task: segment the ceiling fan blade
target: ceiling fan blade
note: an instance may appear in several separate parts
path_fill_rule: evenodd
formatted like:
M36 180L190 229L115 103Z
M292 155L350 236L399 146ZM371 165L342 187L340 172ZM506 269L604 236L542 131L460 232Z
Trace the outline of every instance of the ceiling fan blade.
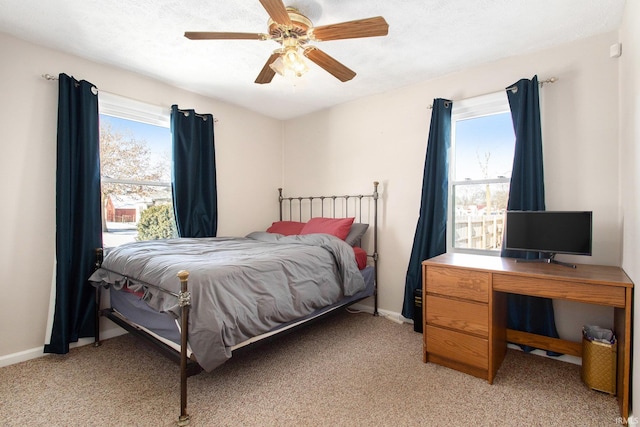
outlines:
M219 40L234 39L238 40L242 39L251 40L265 40L269 37L265 34L257 33L225 32L185 32L184 36L189 39L194 40Z
M383 17L374 17L340 23L316 27L312 30L314 40L321 41L379 36L383 36L387 35L389 26Z
M269 58L263 67L255 81L255 83L260 84L265 84L271 82L276 72L269 66L280 56L280 53L273 53Z
M267 12L273 21L274 21L278 24L288 26L292 25L291 21L285 6L282 0L260 0L260 2Z
M309 46L303 52L304 56L308 58L322 68L341 81L344 82L348 81L355 77L356 73L327 54L314 46Z

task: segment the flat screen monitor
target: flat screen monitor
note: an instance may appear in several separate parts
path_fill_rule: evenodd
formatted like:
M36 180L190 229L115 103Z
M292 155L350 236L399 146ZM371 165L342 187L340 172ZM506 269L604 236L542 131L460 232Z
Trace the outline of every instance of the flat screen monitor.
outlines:
M535 251L553 255L560 254L592 255L592 211L507 211L506 218L506 249L514 250Z

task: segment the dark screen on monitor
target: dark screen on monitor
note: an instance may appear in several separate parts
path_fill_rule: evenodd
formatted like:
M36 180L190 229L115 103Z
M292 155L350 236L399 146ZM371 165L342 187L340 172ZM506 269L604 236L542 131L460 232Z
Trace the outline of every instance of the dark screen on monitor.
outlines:
M506 227L506 249L534 251L550 253L563 253L568 254L591 255L592 249L592 212L554 211L508 211Z

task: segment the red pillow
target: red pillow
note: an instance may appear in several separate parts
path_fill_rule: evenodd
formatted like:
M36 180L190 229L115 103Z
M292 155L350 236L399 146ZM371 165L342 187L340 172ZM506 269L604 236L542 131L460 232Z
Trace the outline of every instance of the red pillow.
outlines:
M286 235L299 235L306 223L291 221L279 221L277 222L273 222L272 224L266 231L270 233L276 233Z
M317 217L309 220L304 226L299 234L303 235L306 234L322 233L334 235L342 240L344 240L348 234L354 219L353 217L349 218L327 218Z
M354 246L353 248L355 256L356 261L359 269L361 270L365 268L367 264L367 254L365 250L359 247Z

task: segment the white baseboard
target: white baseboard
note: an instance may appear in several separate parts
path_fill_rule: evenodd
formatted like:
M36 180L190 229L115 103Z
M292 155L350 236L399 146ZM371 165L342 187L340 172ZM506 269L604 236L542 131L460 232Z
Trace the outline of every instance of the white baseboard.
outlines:
M408 323L413 324L413 320L404 318L400 313L386 310L378 308L378 313L380 316L399 324ZM357 303L350 306L349 308L353 310L360 311L368 313L373 314L373 307L365 304Z
M0 357L0 367L3 367L33 359L48 355L45 353L43 353L43 346L3 356Z
M19 352L10 354L4 356L0 356L0 368L22 362L49 355L49 353L43 353L44 345L42 346ZM101 332L101 339L107 339L129 333L120 327L112 327L114 328L109 328ZM86 345L91 345L96 341L92 338L81 338L75 343L70 343L70 348L74 348Z

